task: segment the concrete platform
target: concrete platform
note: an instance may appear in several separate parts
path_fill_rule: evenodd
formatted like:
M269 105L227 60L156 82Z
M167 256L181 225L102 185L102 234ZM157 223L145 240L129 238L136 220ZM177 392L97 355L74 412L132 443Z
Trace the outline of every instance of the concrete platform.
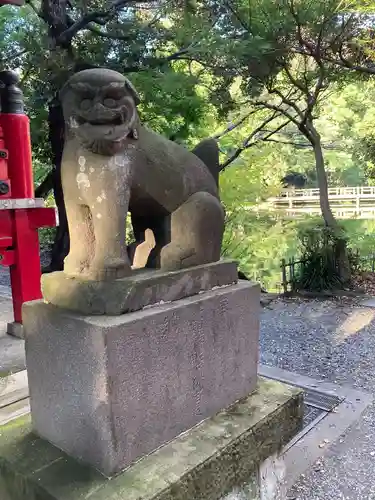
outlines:
M260 379L256 391L248 397L177 437L172 441L139 461L124 472L109 480L93 469L70 458L47 442L32 434L29 417L23 417L0 428L0 500L29 500L33 498L40 500L143 500L202 500L257 499L278 500L285 498L286 492L284 482L285 467L278 454L282 448L302 427L302 397L300 391L277 382Z

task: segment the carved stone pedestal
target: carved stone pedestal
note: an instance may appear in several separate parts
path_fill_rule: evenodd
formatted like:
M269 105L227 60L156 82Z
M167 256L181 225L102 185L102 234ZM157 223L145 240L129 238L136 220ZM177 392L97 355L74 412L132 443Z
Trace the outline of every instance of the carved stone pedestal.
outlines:
M88 315L118 315L139 310L145 307L166 302L170 302L216 288L237 283L238 279L237 265L235 261L226 260L181 270L165 272L158 270L140 269L135 271L128 277L111 281L93 281L80 277L68 277L63 271L42 275L42 286L43 296L46 301L57 306Z
M85 316L39 301L26 304L23 311L33 427L38 434L73 457L91 465L107 476L112 476L193 426L251 393L255 388L257 377L259 323L259 286L248 282L241 282L180 299L172 302L117 316Z

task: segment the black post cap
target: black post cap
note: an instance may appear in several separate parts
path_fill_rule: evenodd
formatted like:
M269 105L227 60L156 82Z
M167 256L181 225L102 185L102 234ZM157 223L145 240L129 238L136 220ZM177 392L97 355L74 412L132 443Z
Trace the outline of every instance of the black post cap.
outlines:
M9 70L0 71L0 112L7 114L24 114L24 106L23 95L22 91L18 86L19 81L19 77L16 72Z

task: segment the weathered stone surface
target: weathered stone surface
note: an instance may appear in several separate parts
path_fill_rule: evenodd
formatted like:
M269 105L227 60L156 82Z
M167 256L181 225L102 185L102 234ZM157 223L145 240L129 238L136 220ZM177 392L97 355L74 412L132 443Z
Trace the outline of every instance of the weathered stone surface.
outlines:
M0 435L0 496L2 500L114 500L214 500L224 498L232 492L243 491L245 485L255 478L260 465L269 457L276 454L302 427L302 393L296 389L277 382L260 379L257 390L231 407L206 420L144 458L121 474L109 481L93 469L78 463L50 444L32 434L29 418L23 418L2 427Z
M119 471L137 459L247 394L255 387L257 372L259 325L259 286L249 282L243 282L163 305L119 316L81 316L39 301L26 304L23 311L26 342L26 356L34 427L38 433L73 456L84 460L109 475Z
M95 315L116 315L139 310L146 306L163 302L171 302L215 288L237 283L237 264L233 261L222 261L215 263L172 272L143 270L136 271L129 277L110 282L94 281L66 276L65 272L59 272L42 275L42 290L44 298L49 303L84 314Z
M260 463L255 473L243 485L235 487L230 493L220 500L287 500L287 485L285 476L286 468L284 457L277 452Z
M62 161L61 175L70 236L70 252L65 261L64 269L68 276L81 276L98 281L122 278L132 273L126 246L126 217L130 211L136 243L141 243L145 238L145 230L150 229L155 234L156 245L148 260L148 267L173 270L219 261L224 227L224 211L219 199L217 182L219 150L216 140L208 141L194 153L141 125L137 110L139 97L131 84L122 74L103 68L82 71L73 75L60 92L66 126L65 142ZM199 158L204 158L208 166Z

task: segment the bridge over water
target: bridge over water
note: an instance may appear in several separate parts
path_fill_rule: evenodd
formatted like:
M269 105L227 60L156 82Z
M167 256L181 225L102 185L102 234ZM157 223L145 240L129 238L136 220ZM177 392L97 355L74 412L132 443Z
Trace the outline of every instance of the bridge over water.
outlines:
M333 214L338 218L345 219L350 218L375 219L375 186L360 186L356 187L336 187L328 189L330 204ZM288 216L295 217L307 215L317 215L321 214L319 202L319 189L304 189L284 190L280 196L269 198L266 203L261 207L273 211L278 211L283 212Z

